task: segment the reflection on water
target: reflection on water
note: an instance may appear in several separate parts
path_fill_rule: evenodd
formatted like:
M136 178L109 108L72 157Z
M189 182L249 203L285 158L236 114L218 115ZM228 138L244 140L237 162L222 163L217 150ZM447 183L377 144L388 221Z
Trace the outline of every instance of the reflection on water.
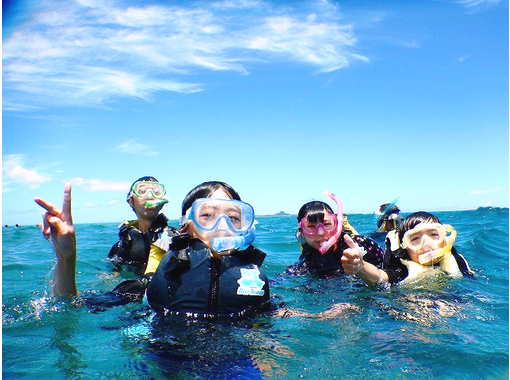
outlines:
M145 304L112 305L101 295L114 287L127 272L114 272L104 258L116 236L116 225L79 225L78 287L83 293L82 300L72 304L47 299L47 276L53 262L53 253L36 228L7 229L3 236L3 377L8 378L41 379L117 379L294 379L298 378L379 379L401 378L410 379L508 379L508 210L486 210L469 212L450 212L440 216L443 222L453 224L459 232L457 249L466 257L476 274L473 279L448 277L440 273L431 278L391 287L370 288L351 277L316 278L312 276L288 277L280 274L299 257L299 248L294 238L295 218L259 218L256 245L268 253L264 268L272 280L274 311L239 323L216 323L159 318ZM349 220L361 234L369 232L373 222L370 215L351 215Z

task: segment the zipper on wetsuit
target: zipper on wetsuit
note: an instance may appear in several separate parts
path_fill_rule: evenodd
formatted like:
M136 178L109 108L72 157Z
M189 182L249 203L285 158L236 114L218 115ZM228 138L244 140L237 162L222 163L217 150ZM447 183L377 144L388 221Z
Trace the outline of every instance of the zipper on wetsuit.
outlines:
M218 303L219 293L219 283L221 271L221 259L219 258L212 257L211 260L210 286L209 300L208 309L208 313L211 317L216 318L217 316Z

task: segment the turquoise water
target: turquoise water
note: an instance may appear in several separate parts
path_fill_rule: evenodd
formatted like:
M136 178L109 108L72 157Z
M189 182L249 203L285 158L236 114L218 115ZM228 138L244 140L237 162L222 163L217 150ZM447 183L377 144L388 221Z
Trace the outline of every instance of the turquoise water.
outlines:
M47 298L47 285L53 261L52 249L36 227L27 226L3 228L2 369L4 379L323 379L509 379L509 213L508 209L486 208L473 211L436 213L444 223L451 223L459 231L456 246L477 274L474 279L453 279L441 275L429 281L374 290L349 277L322 279L307 276L290 278L281 275L287 266L296 262L300 249L295 239L295 217L260 217L255 245L268 253L264 268L274 283L271 288L275 303L311 315L282 317L271 314L232 324L189 322L159 318L143 304L136 303L122 306L76 305L55 302ZM116 223L106 224L78 224L78 288L91 299L100 299L101 292L109 290L130 273L114 273L105 258L110 247L116 240ZM372 215L350 215L349 220L360 233L367 234L374 228ZM319 318L314 315L332 308L344 310L333 318Z

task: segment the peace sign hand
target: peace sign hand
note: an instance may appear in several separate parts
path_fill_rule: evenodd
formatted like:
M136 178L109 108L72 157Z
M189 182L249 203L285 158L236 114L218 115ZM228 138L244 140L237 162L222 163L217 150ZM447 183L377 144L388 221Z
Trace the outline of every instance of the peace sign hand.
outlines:
M34 200L37 204L46 210L42 215L43 221L41 228L43 235L46 239L50 238L58 258L62 258L72 256L76 257L76 241L74 228L72 219L71 206L71 185L68 181L64 186L63 206L61 211L54 205L36 196Z

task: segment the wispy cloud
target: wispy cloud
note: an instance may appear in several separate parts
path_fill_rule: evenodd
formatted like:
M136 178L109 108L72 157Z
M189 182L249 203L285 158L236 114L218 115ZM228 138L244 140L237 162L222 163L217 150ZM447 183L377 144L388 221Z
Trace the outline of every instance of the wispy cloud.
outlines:
M139 143L137 138L135 139L128 140L116 146L113 150L122 153L136 155L155 156L161 153L154 151L154 146L145 144Z
M24 157L21 155L12 154L10 155L3 156L2 161L2 178L3 184L2 188L4 193L10 191L10 184L16 183L20 183L24 185L27 185L31 188L37 188L42 183L51 181L51 177L39 173L34 169L28 169L24 167Z
M131 183L127 182L121 182L108 180L92 179L85 179L77 177L78 178L72 178L70 181L73 186L81 187L86 191L92 192L105 191L122 191L126 192L129 190Z
M465 7L474 12L478 12L486 10L498 4L502 0L456 0L457 3L460 4Z
M336 8L327 2L303 2L282 6L260 1L231 1L190 3L201 4L201 8L169 5L122 6L122 2L82 0L78 1L46 1L23 27L13 32L3 43L3 85L7 100L15 98L14 94L31 94L52 103L99 105L115 97L150 98L155 91L170 91L188 93L204 90L205 86L190 79L197 73L211 71L232 71L247 75L255 63L281 61L297 62L309 65L319 72L330 72L346 66L353 61L368 61L366 57L356 53L352 23L343 21Z
M501 189L495 189L491 190L472 190L468 192L471 194L481 194L497 192L501 191Z
M464 55L466 56L458 57L455 59L460 63L461 63L468 59L469 57L469 55Z

